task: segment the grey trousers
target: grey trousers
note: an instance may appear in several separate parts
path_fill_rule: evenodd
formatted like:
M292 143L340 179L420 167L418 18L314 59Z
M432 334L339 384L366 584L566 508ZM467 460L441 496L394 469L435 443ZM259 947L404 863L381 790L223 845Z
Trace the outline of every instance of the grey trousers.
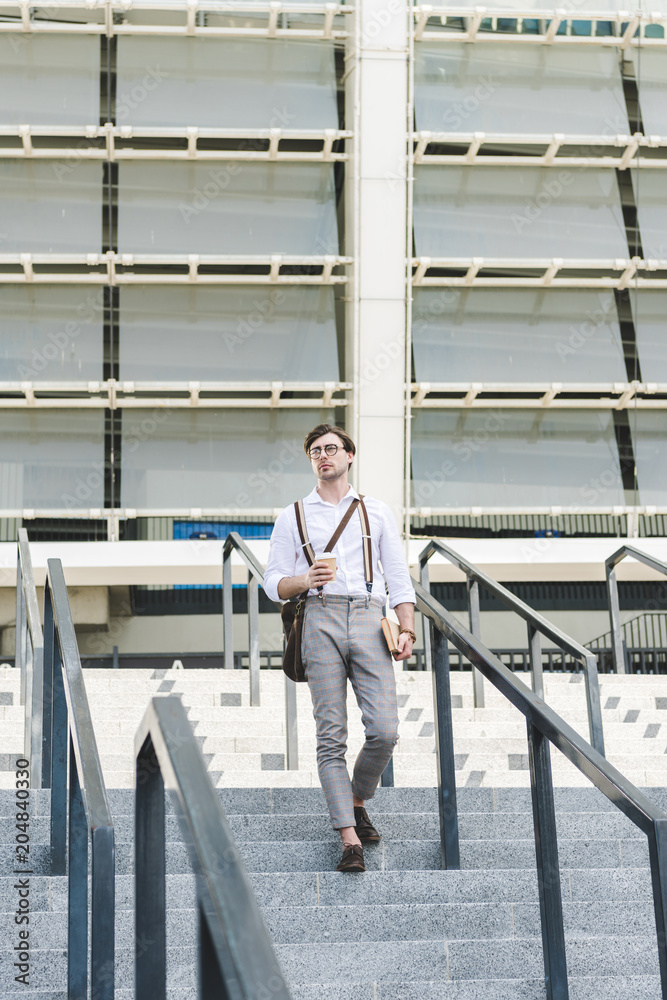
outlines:
M318 773L328 806L332 826L337 829L356 825L353 810L353 794L364 800L372 798L398 738L397 700L393 664L380 624L382 606L379 600L362 596L327 595L307 598L302 637L302 654L316 722ZM345 759L347 744L347 681L349 677L361 712L365 733L365 742L355 762L352 781L349 776Z

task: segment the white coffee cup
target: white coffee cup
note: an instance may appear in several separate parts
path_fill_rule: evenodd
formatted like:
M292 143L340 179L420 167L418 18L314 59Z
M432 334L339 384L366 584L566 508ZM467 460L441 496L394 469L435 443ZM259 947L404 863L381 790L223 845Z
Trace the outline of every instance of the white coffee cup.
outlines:
M317 554L316 553L315 560L319 562L320 561L326 562L333 573L333 579L327 582L335 582L336 578L337 561L335 554L328 552Z

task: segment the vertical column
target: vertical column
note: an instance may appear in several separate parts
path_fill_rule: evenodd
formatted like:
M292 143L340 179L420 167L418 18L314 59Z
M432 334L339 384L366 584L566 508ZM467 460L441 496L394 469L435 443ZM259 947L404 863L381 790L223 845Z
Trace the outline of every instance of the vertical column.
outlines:
M390 504L400 526L404 523L405 478L410 470L405 468L406 298L407 197L406 192L409 11L405 0L361 0L356 6L354 37L348 42L347 65L351 71L346 83L346 125L355 131L346 177L346 254L356 258L347 303L346 378L354 383L353 405L347 424L359 448L355 471L355 485Z

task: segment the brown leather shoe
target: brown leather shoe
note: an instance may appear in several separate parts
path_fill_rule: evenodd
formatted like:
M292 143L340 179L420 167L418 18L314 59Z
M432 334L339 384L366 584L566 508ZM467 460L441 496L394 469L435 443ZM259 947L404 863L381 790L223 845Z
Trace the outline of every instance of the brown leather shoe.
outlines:
M380 842L381 836L371 822L365 808L354 806L354 812L357 835L361 841L370 842Z
M338 865L336 870L340 872L345 872L356 873L365 871L363 849L361 845L352 845L344 848L342 859Z

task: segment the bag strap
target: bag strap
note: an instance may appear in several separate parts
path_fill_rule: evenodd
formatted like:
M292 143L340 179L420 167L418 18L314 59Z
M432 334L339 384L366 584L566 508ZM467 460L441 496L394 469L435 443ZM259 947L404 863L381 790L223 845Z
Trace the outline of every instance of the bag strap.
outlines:
M350 505L345 515L342 519L326 546L324 550L326 552L332 552L332 551L357 508L360 505L361 501L355 498Z

